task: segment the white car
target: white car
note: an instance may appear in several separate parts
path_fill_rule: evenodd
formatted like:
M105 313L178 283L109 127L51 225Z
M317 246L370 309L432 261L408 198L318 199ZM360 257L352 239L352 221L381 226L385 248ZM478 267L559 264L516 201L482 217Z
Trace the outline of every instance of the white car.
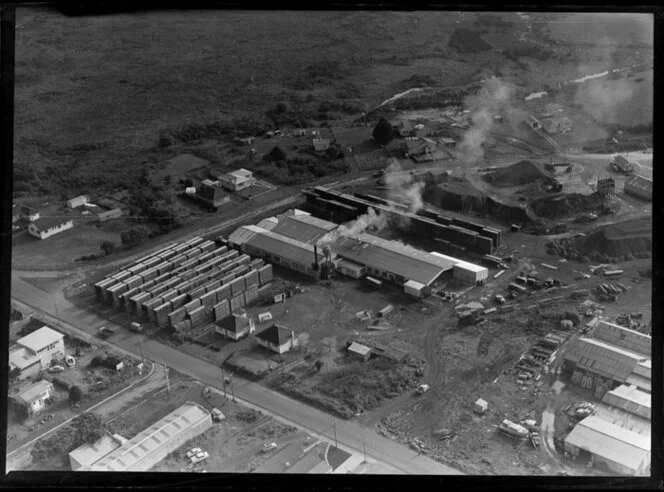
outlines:
M73 367L75 364L75 360L73 356L67 355L65 358L65 362L68 367Z
M272 443L268 443L264 444L263 448L263 452L267 452L271 450L273 450L277 448L277 444L274 442L270 442Z
M207 451L203 451L196 454L189 459L191 459L191 463L194 464L201 462L209 458L209 454Z
M202 452L202 449L197 447L198 448L193 448L186 453L187 458L191 458L190 459L194 456Z
M57 373L64 372L65 370L65 368L59 365L55 365L57 366L48 367L47 372L52 373Z

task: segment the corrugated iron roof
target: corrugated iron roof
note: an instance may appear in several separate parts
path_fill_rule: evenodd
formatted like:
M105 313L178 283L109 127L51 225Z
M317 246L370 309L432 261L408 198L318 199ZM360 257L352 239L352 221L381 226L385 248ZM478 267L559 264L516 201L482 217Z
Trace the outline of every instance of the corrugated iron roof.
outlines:
M87 443L80 446L69 453L70 457L82 466L90 466L119 447L122 444L108 434L104 434L101 439L92 444Z
M607 342L613 345L621 347L633 352L650 356L652 347L652 337L642 333L624 327L616 324L600 320L593 331L593 338Z
M306 216L299 215L295 216L287 215L282 215L278 220L277 225L271 229L273 232L304 243L309 243L313 244L316 240L322 237L331 230L338 226L334 223L332 229L328 226L323 227L312 221L306 220Z
M192 402L187 402L176 410L152 425L92 465L81 469L81 471L146 471L139 467L133 468L142 459L185 432L190 428L207 419L212 424L210 413L201 406ZM178 429L173 423L178 423Z
M335 244L334 251L341 257L357 263L402 277L407 280L414 280L425 285L431 284L441 273L452 268L454 263L403 244L398 243L367 234L360 234L355 236L344 236Z
M274 232L254 227L256 233L247 239L244 243L250 245L265 252L288 260L294 263L306 266L308 268L312 266L314 262L314 249L312 245L285 236ZM323 258L322 252L319 249L318 256L318 260L322 262Z
M652 193L653 185L653 181L645 177L638 175L634 175L629 177L625 180L625 187L633 187L647 192Z
M22 401L27 404L30 404L34 401L43 397L44 393L53 391L53 386L51 382L46 380L41 380L34 383L31 383L20 388L19 393L15 398Z
M651 443L649 438L606 421L596 416L590 416L581 421L566 438L565 442L611 461L621 464L633 470L637 470L650 453Z
M588 370L598 375L624 382L629 378L638 362L642 359L643 356L611 345L602 341L585 338L580 338L568 346L564 355L565 360L575 362L577 366Z
M636 386L622 385L604 394L602 401L607 404L614 406L647 418L651 418L651 394L641 390Z
M361 355L365 355L371 351L370 347L365 346L360 344L356 342L352 342L348 347L347 349L349 352L353 352L357 353Z

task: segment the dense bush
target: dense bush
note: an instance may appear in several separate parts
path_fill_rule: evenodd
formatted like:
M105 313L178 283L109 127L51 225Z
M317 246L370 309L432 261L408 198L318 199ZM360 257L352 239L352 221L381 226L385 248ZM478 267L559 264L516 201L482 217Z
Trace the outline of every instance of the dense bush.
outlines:
M378 122L373 131L372 135L374 139L377 143L381 145L385 145L389 143L393 140L394 136L394 130L392 126L385 118L381 118Z
M85 443L92 444L99 440L103 436L104 430L104 426L102 421L98 415L91 413L84 413L74 418L69 425L49 437L38 440L34 445L30 453L33 461L36 465L41 466L58 462L57 465L61 463L68 462L68 454L73 450Z
M69 393L68 395L69 401L73 403L77 403L81 401L84 395L83 391L79 386L75 385L69 389Z

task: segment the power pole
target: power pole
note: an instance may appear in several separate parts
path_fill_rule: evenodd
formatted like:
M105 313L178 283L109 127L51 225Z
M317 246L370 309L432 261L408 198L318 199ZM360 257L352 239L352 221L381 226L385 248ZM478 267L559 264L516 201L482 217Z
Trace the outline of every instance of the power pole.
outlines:
M226 387L225 377L223 367L223 365L220 367L222 375L222 384L224 392L224 396L225 400L227 398Z
M142 337L139 337L139 347L141 359L141 363L144 364L144 359L142 345Z
M236 402L234 394L234 380L232 380L230 387L231 385L232 401L235 402Z
M337 434L336 429L336 417L334 420L334 434L335 444L335 448L338 448Z
M168 368L165 363L164 366L166 378L167 386L167 390L170 394L170 386L168 374Z
M363 447L364 455L364 459L363 463L367 463L366 450L366 443L363 439Z

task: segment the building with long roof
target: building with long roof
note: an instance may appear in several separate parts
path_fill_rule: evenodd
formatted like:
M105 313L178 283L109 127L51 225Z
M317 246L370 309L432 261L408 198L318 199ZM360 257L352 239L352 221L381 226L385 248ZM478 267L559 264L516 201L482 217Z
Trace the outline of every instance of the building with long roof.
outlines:
M627 178L624 185L624 191L631 194L647 200L652 200L653 184L653 180L639 175L634 175Z
M475 264L436 252L431 252L431 254L447 260L453 262L453 277L466 282L474 284L474 283L486 281L488 277L488 270L486 267Z
M565 451L576 457L586 457L596 466L621 475L638 476L643 476L649 473L651 461L651 442L650 438L616 425L596 416L592 416L584 419L575 426L565 439L564 445Z
M652 337L634 330L612 323L603 320L599 320L592 333L592 338L606 342L619 347L623 348L632 352L650 356L652 351Z
M81 467L79 471L112 471L116 472L147 471L171 453L188 441L204 432L213 425L211 413L199 404L192 402L187 402L179 408L138 434L91 465Z
M101 438L92 444L86 443L80 446L69 453L69 461L71 469L75 471L87 466L92 465L122 445L124 441L119 439L109 433L104 433Z
M609 406L616 407L644 418L651 420L651 405L652 395L640 389L635 385L621 385L607 392L603 397L602 402Z
M330 232L338 228L338 224L317 218L306 212L297 209L293 209L277 217L271 217L263 220L257 224L257 226L273 232L305 243L312 244Z

